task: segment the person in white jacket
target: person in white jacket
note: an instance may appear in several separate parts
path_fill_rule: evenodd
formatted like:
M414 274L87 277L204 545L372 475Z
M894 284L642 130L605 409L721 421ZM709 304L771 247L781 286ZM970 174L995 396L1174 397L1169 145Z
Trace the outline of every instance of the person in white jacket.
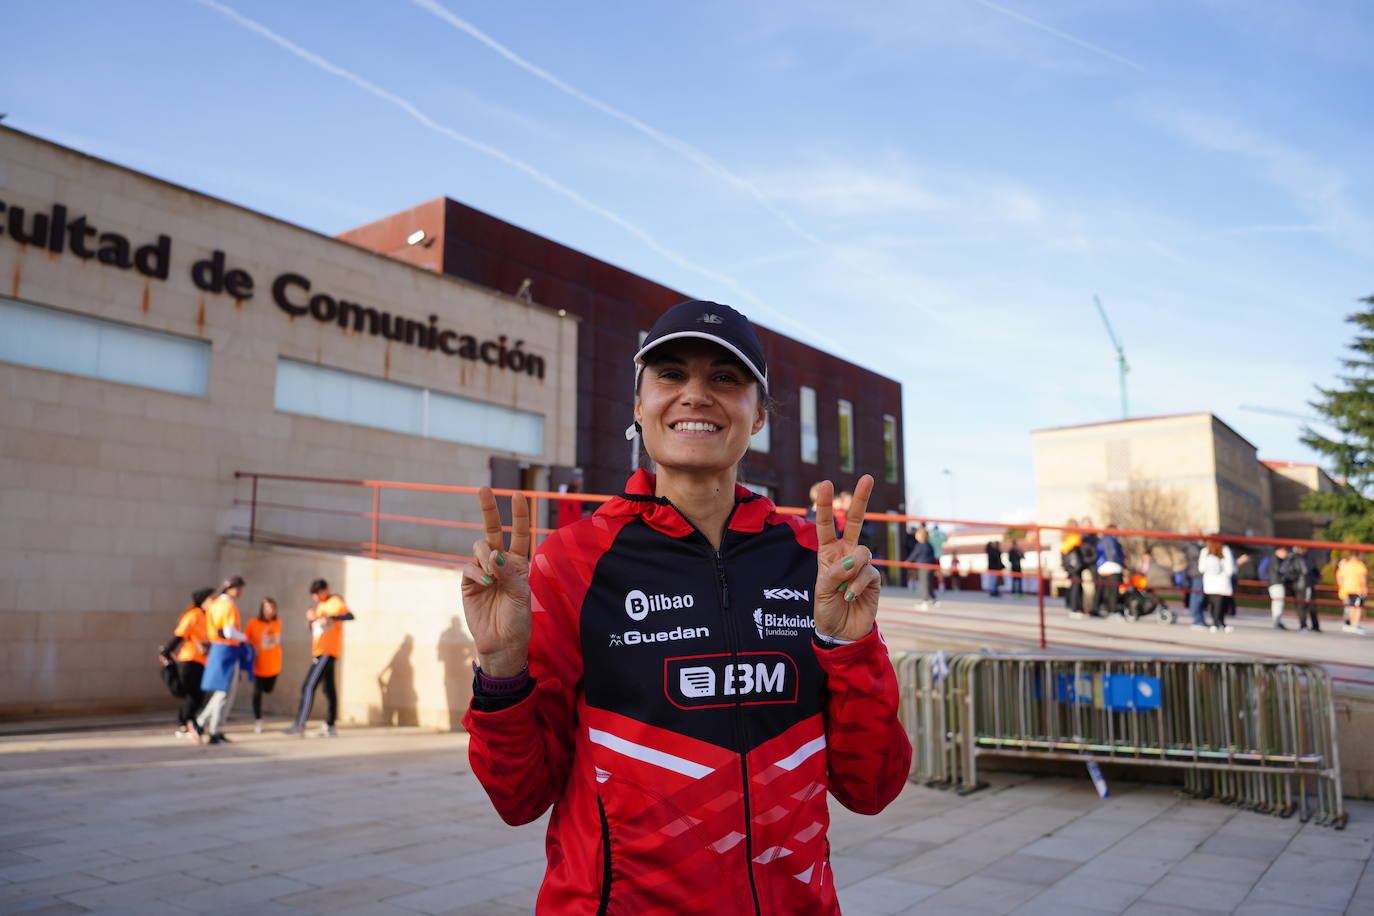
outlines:
M1206 541L1199 559L1199 568L1203 581L1203 591L1206 597L1211 617L1210 631L1232 632L1233 628L1225 623L1225 612L1227 601L1233 594L1233 581L1236 568L1235 560L1231 550L1218 539L1211 538Z

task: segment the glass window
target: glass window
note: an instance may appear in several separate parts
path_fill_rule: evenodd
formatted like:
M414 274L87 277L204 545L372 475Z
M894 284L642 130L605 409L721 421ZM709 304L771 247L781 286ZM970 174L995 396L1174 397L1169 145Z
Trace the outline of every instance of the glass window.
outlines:
M275 405L281 411L510 452L541 456L544 451L544 418L540 415L476 401L466 398L287 359L278 360Z
M770 438L770 424L768 419L765 415L765 420L763 425L758 432L751 437L749 446L750 450L762 453L768 453L771 447Z
M846 472L854 472L854 464L853 407L851 402L840 398L837 403L838 413L839 457L840 470Z
M33 367L199 397L207 395L210 346L208 342L29 304L0 297L0 360Z
M800 446L801 458L803 462L814 464L818 462L817 403L816 391L812 388L803 385L800 390Z
M899 476L898 470L899 464L897 434L897 423L894 416L884 414L883 419L883 429L885 476L886 481L890 483L897 483Z

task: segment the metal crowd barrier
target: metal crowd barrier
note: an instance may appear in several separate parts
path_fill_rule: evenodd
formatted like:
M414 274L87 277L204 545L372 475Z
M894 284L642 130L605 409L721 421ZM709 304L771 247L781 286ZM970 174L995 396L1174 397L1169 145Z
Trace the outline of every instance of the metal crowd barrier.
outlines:
M1056 655L909 652L895 658L902 695L902 717L914 749L912 780L965 793L980 789L977 768L980 755L1161 766L1184 770L1184 794L1286 817L1295 814L1341 830L1345 824L1330 677L1321 666L1291 662L1199 657L1060 656Z

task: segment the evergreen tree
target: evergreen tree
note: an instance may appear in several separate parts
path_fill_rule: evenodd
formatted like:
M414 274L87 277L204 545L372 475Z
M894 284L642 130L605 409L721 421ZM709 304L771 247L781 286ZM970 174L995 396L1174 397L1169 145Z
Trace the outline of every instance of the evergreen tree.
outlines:
M1318 387L1320 399L1310 403L1330 424L1337 434L1334 439L1305 426L1301 440L1304 444L1327 457L1328 468L1346 483L1334 492L1309 494L1302 503L1305 509L1334 517L1322 534L1326 539L1370 543L1374 540L1374 463L1374 296L1360 300L1370 307L1345 319L1358 329L1349 347L1353 355L1341 361L1348 373L1338 377L1343 387L1330 389Z

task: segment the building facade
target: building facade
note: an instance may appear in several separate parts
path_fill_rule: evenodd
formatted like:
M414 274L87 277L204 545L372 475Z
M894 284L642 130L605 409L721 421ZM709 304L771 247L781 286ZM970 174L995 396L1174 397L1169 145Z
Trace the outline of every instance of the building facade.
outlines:
M656 318L677 302L696 297L669 288L447 198L440 198L342 234L341 238L440 273L459 277L581 317L579 332L577 461L590 492L617 493L636 459L634 446L623 435L633 416L633 357ZM770 388L780 407L763 433L756 437L742 469L744 480L782 505L805 506L811 484L827 477L843 490L862 472L872 473L876 481L871 510L902 512L905 488L900 383L756 324L769 362Z
M428 271L9 129L0 128L0 635L0 717L136 709L170 702L157 677L155 648L166 641L191 592L220 578L224 546L247 530L250 510L238 471L469 485L489 484L496 461L549 469L572 466L577 459L577 318L449 275ZM259 511L255 527L301 539L366 540L367 519L352 518L358 499L323 488L315 494L260 495L260 504L308 501L315 514L297 513ZM263 594L278 596L286 621L297 621L307 600L304 582L251 582L240 610L250 617ZM466 553L470 530L417 534L423 545ZM388 505L393 513L436 514L420 496ZM453 517L476 519L475 507L454 504Z
M1268 471L1257 458L1256 447L1210 412L1115 421L1032 432L1038 518L1043 525L1090 518L1098 525L1172 531L1199 530L1240 535L1269 536L1275 530Z
M1267 472L1272 498L1274 537L1301 539L1317 539L1322 530L1332 519L1303 508L1303 500L1308 494L1336 492L1339 484L1315 464L1298 462L1265 460L1261 462Z

